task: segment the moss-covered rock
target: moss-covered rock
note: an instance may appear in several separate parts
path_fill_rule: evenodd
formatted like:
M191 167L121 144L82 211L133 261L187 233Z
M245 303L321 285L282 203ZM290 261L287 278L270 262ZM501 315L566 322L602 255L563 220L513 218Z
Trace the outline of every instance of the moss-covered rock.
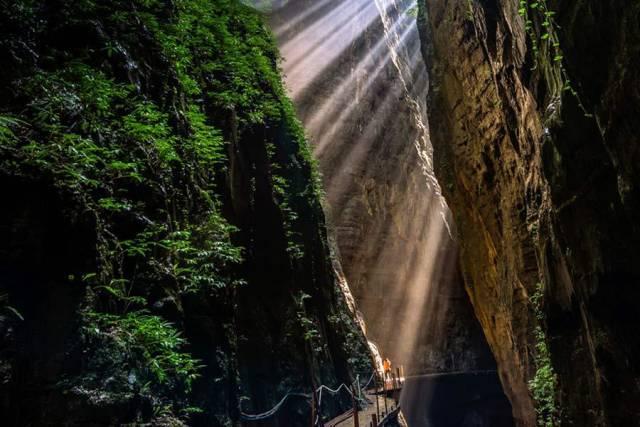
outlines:
M61 1L16 1L1 8L0 175L4 204L0 249L2 301L2 409L14 425L53 422L110 424L131 422L228 424L238 419L241 395L254 399L243 407L251 413L270 408L289 388L308 392L312 384L349 382L355 370L370 370L366 344L340 293L329 254L320 202L321 192L302 129L281 84L276 48L259 15L236 1L219 0Z

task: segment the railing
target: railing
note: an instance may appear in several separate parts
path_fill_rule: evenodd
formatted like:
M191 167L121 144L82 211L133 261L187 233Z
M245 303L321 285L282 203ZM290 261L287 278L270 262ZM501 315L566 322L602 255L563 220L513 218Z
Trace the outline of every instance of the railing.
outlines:
M383 427L397 417L400 410L396 400L395 406L387 407L387 396L391 393L397 398L397 393L402 389L405 379L401 368L394 373L380 376L375 372L363 386L359 386L359 381L349 386L344 383L333 389L325 385L318 386L313 393L290 392L286 394L273 408L260 414L248 414L241 411L240 416L241 421L251 423L249 422L266 420L276 415L289 398L303 398L310 405L312 414L310 422L311 426L336 427L353 417L356 421L355 425L358 426L358 408L364 408L375 403L367 397L367 390L370 398L375 397L376 410L371 414L371 423L367 426ZM351 408L333 418L328 421L322 421L322 405L324 393L334 397L342 392L348 393L352 402ZM492 373L496 370L478 370L476 371L461 371L435 372L427 374L407 376L407 380L423 377L437 377L445 375L459 375ZM381 406L378 398L382 394L386 395Z
M240 419L243 421L258 421L265 420L275 415L284 404L290 397L301 397L307 399L311 399L311 395L302 393L290 392L285 395L273 408L265 412L258 414L247 414L241 411L240 414Z
M293 397L303 398L310 402L311 407L314 418L313 426L319 425L334 426L353 416L357 418L358 408L358 404L366 406L371 403L367 399L362 397L362 391L365 391L375 377L375 373L373 373L365 385L361 387L348 386L342 382L335 390L325 385L321 385L312 393L290 392L285 395L274 407L267 411L259 414L250 414L240 411L240 417L241 421L250 422L266 420L276 415L279 410L283 407L287 400ZM326 393L332 396L338 395L343 390L349 395L352 401L352 408L341 414L337 417L327 422L322 422L321 417L321 409L323 393ZM357 394L353 392L357 390Z
M311 407L312 426L335 427L353 417L355 426L359 427L359 407L365 407L374 403L366 398L366 392L377 374L375 371L363 386L359 386L359 376L355 383L350 386L343 383L334 389L322 384L312 393L290 392L285 395L274 407L267 411L259 414L248 414L240 411L240 420L246 422L263 421L275 416L289 398L296 397L307 399ZM372 425L383 425L387 418L394 412L399 412L399 407L390 413L386 410L386 395L384 401L386 418L379 417L380 411L377 395L391 391L396 391L400 389L403 381L399 378L400 373L398 370L398 377L394 374L388 378L382 377L382 381L375 380L376 412L372 419ZM328 421L322 421L321 411L322 409L323 393L335 396L342 392L347 393L351 400L351 408ZM377 386L381 382L382 388Z

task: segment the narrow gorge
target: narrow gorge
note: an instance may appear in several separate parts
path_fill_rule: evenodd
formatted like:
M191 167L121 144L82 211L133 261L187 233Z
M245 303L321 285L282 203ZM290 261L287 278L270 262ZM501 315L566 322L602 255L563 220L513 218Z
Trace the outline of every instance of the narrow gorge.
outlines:
M476 427L640 427L640 342L636 304L640 299L640 154L636 118L640 110L640 2L633 0L75 0L0 0L0 413L3 426L238 426L255 427L343 426Z

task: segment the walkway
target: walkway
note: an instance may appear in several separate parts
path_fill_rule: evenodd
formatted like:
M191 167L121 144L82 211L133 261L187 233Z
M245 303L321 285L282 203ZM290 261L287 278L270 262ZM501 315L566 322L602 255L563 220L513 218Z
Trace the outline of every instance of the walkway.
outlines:
M306 399L310 403L312 416L315 421L314 425L322 427L380 427L384 425L385 417L395 418L399 412L399 399L404 379L399 379L394 375L378 387L373 384L375 378L373 374L364 386L360 387L359 383L349 386L342 384L334 390L323 384L316 389L314 395L302 393L287 393L271 410L258 414L249 414L241 412L242 424L264 421L274 416L285 404L289 398L294 397ZM343 413L328 421L323 422L317 412L322 410L323 395L327 398L336 396L341 393L346 393L351 397L352 407ZM357 412L358 424L355 423L354 410L357 405L362 408ZM355 404L359 401L360 405Z

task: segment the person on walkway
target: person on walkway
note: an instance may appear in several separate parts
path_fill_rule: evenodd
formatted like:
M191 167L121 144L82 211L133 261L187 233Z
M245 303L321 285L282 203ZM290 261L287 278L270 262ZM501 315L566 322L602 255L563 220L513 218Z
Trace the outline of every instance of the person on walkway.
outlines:
M385 358L383 362L383 367L385 379L390 379L391 377L391 361L387 358Z

